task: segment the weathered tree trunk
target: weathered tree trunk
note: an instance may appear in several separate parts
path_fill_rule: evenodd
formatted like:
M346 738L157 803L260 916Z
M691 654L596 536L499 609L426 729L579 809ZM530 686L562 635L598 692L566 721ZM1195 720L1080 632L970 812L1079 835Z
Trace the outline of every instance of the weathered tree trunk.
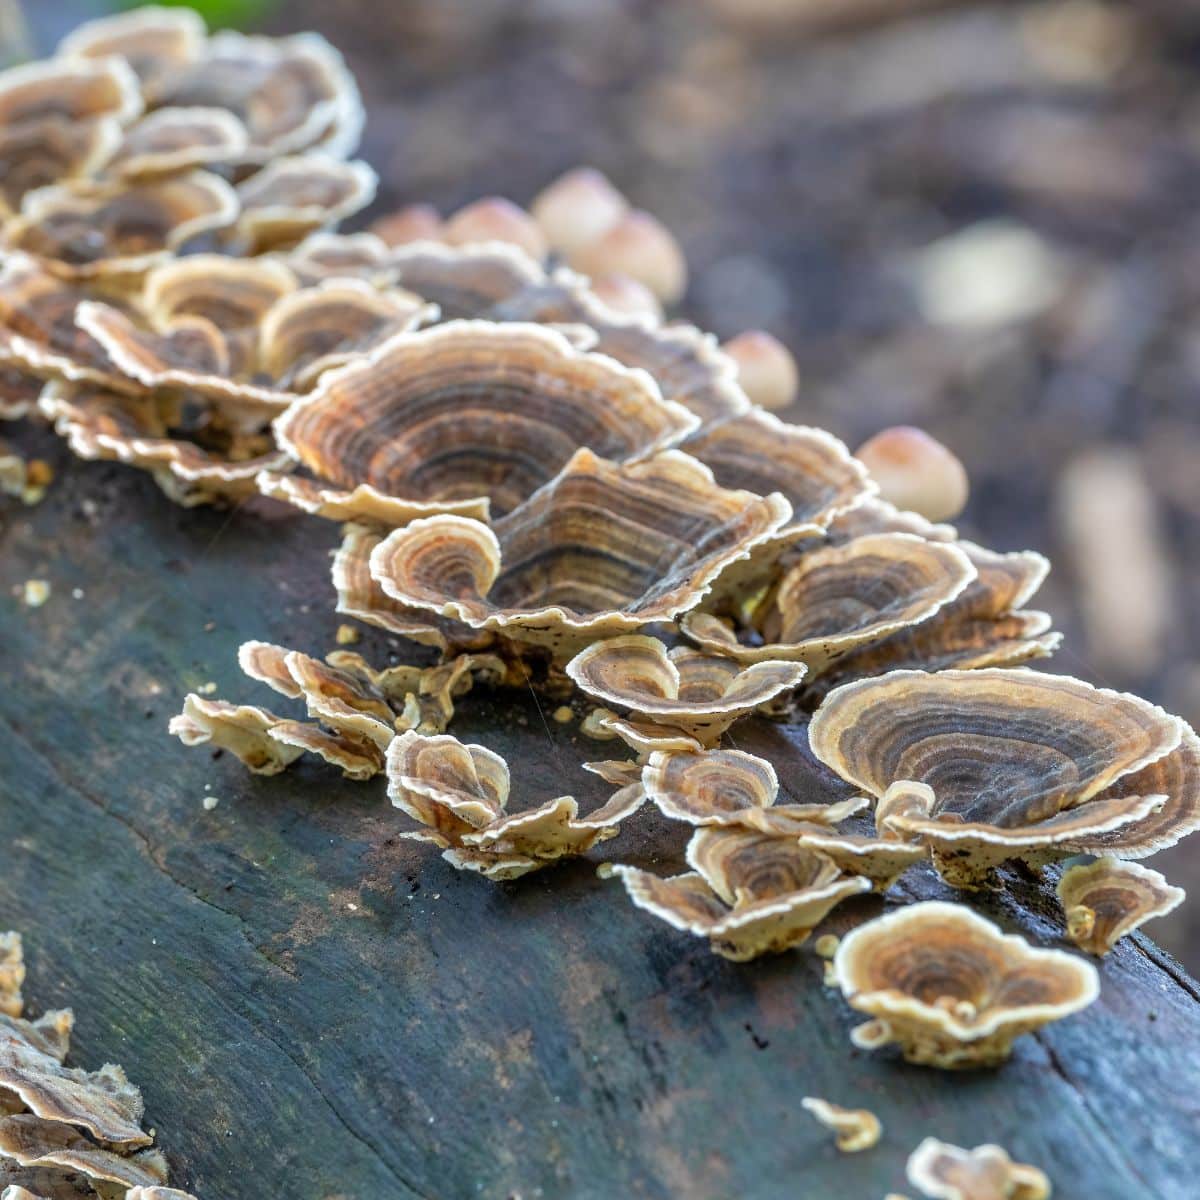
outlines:
M73 1063L121 1062L140 1085L177 1180L208 1200L610 1196L875 1199L903 1187L905 1156L928 1133L968 1146L991 1140L1047 1170L1064 1200L1194 1197L1200 1087L1200 1013L1196 984L1146 939L1128 938L1102 966L1103 996L1090 1010L1020 1042L1012 1062L998 1072L950 1075L855 1051L846 1037L855 1016L822 985L822 963L809 949L739 967L632 908L619 886L596 880L594 858L500 886L450 870L431 848L395 839L404 819L387 805L382 782L349 784L327 768L302 764L273 779L253 778L232 758L183 748L164 731L185 692L214 679L221 697L269 704L278 698L239 676L234 653L242 639L266 638L319 654L333 648L336 625L326 559L337 529L316 520L177 510L143 477L114 466L74 464L50 446L61 476L43 505L28 511L6 504L0 517L0 826L8 849L0 882L1 923L27 935L30 1009L73 1004L79 1019ZM542 717L529 695L506 694L466 701L454 731L510 756L516 807L568 791L590 800L599 793L577 764L610 750ZM844 1157L798 1103L807 1093L876 1111L886 1130L875 1150ZM737 743L770 752L795 798L834 788L806 756L804 730L763 725L734 730ZM983 908L989 915L1044 942L1059 937L1061 918L1049 889L1026 882ZM603 852L662 865L669 833L643 813ZM47 578L54 591L44 608L27 609L11 591L28 578ZM842 906L827 927L837 932L881 909L874 898ZM904 898L945 893L927 872L911 872L894 893ZM369 639L363 649L382 657L387 643Z

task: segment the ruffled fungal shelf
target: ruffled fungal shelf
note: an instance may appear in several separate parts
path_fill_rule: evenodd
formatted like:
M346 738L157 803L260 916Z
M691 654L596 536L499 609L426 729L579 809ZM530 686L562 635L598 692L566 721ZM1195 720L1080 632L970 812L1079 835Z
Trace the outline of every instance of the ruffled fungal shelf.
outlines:
M1004 934L991 922L963 906L931 900L903 908L858 927L842 939L833 960L834 978L851 1007L873 1018L853 1031L852 1042L861 1049L874 1049L896 1042L907 1061L948 1069L994 1066L1008 1058L1015 1038L1086 1008L1099 994L1099 979L1093 966L1063 951L1034 949L1020 937Z
M1108 954L1119 939L1132 932L1148 920L1165 915L1179 906L1187 896L1184 890L1170 885L1160 873L1130 862L1125 862L1105 856L1088 865L1076 865L1065 871L1057 886L1057 893L1064 910L1069 937L1078 947L1099 957Z
M879 798L898 782L925 785L924 802L910 798L905 811L887 815L887 835L928 845L942 877L961 887L989 886L996 866L1017 857L1035 865L1088 850L1135 853L1147 844L1168 844L1194 827L1199 798L1195 773L1182 760L1194 754L1194 737L1181 720L1136 697L1095 688L1071 677L1038 674L1026 669L897 673L842 686L828 695L808 730L814 754L841 776ZM1144 790L1145 783L1176 791Z

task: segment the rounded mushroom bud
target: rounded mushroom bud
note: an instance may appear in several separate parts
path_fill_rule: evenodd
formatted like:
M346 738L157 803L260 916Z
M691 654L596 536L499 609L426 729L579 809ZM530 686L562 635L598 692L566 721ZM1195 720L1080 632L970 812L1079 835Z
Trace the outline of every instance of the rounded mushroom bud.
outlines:
M422 203L405 206L374 220L370 226L370 231L378 237L388 246L399 246L414 242L442 240L444 224L440 215L432 205Z
M865 1050L896 1042L907 1061L949 1069L994 1066L1008 1058L1015 1038L1087 1007L1099 994L1099 975L1089 963L1061 951L1033 949L1020 936L1003 934L994 924L961 905L929 900L864 923L843 938L833 959L835 978L850 1006L875 1018L852 1033L852 1041Z
M628 201L603 173L593 167L581 166L569 170L544 188L532 202L531 211L551 247L568 257L607 233L629 211Z
M1049 1200L1051 1188L1048 1178L1038 1167L1014 1162L1004 1149L995 1144L984 1144L970 1151L927 1137L908 1158L906 1170L909 1182L931 1200Z
M685 646L669 650L657 638L631 635L596 642L567 663L566 674L591 697L610 707L627 710L638 718L678 729L708 745L716 741L735 720L800 684L807 670L802 664L762 663L746 668L727 658L708 655Z
M641 210L630 210L601 236L578 249L571 257L571 265L589 276L598 277L613 274L626 275L648 287L663 304L672 305L681 298L687 286L687 265L682 251L674 236L657 218Z
M1166 915L1182 903L1186 895L1183 889L1169 885L1160 873L1133 863L1103 856L1090 864L1073 866L1064 873L1056 889L1066 915L1069 937L1081 949L1098 956L1105 956L1119 940L1152 918Z
M960 460L945 446L920 429L910 426L896 426L875 435L857 449L856 455L865 465L879 486L881 496L900 508L914 511L931 521L946 521L958 516L966 505L969 489L967 473Z
M511 201L501 197L486 197L463 207L446 220L441 235L452 245L484 244L495 241L515 245L535 259L543 259L547 252L547 244L541 230L530 215Z
M623 274L608 274L591 280L590 285L595 296L615 312L621 315L647 318L656 323L662 319L663 314L661 304L652 291L641 282Z
M960 887L989 886L993 867L1013 857L1038 864L1081 851L1109 832L1130 828L1167 805L1166 794L1127 792L1117 785L1179 749L1187 728L1183 722L1138 697L1099 689L1070 677L1045 675L1024 669L974 671L899 671L845 685L830 693L809 725L810 742L816 756L849 781L880 798L899 780L926 785L934 797L928 815L889 813L885 822L890 835L927 844L943 877ZM1173 770L1160 780L1189 789L1178 810L1184 832L1194 823L1195 777Z
M798 393L799 377L796 361L790 351L776 338L763 330L745 331L723 344L721 349L737 363L738 381L754 403L768 410L783 409L793 403Z

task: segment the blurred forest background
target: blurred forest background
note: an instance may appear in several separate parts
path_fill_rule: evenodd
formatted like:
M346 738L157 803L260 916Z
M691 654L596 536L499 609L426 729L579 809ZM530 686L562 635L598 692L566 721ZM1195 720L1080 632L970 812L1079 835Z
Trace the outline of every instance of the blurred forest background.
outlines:
M1050 666L1116 688L1137 690L1200 726L1200 127L1200 6L1192 0L981 2L863 0L212 0L193 4L213 24L283 33L316 28L343 50L363 89L369 116L362 155L379 170L383 188L369 218L404 203L427 200L446 212L487 193L526 203L565 167L591 162L680 236L693 271L683 314L724 338L750 327L769 329L793 350L801 368L801 398L787 417L828 427L854 447L883 426L916 423L953 448L967 466L973 486L963 531L996 549L1038 548L1056 564L1037 605L1054 613L1067 641ZM86 0L0 0L4 60L45 52L75 23L118 6ZM1200 907L1192 903L1151 928L1152 935L1200 971ZM1200 837L1154 859L1154 866L1200 895Z

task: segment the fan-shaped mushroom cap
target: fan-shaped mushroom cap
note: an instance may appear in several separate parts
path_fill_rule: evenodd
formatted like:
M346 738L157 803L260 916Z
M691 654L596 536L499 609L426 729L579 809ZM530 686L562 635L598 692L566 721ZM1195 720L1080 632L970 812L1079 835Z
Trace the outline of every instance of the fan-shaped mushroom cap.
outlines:
M764 497L717 488L706 468L685 454L669 450L641 463L619 466L580 449L555 479L492 529L454 516L429 517L392 533L372 552L371 573L393 599L523 641L551 648L562 661L598 637L633 631L646 624L671 618L697 604L722 570L772 535L790 518L790 507L780 495Z
M759 615L764 645L745 645L726 624L706 614L697 614L683 621L686 634L710 652L729 654L740 661L801 660L816 674L853 649L927 620L962 593L976 574L967 556L955 545L927 541L908 534L877 534L805 552L784 575Z
M575 349L560 333L536 325L452 322L433 329L390 338L371 355L324 379L311 398L295 405L275 424L278 441L314 473L347 489L366 483L386 495L411 501L413 514L451 511L478 517L510 510L548 483L581 445L620 460L637 459L677 440L694 425L694 419L679 406L662 401L650 378L607 359Z
M641 722L619 716L607 708L595 708L581 724L581 732L587 736L602 740L618 738L642 758L655 752L682 751L701 753L704 748L699 741L679 729L650 722Z
M1110 857L1103 857L1090 864L1073 866L1064 873L1057 887L1057 893L1065 911L1069 935L1076 945L1089 953L1102 956L1108 953L1119 939L1132 932L1148 920L1172 912L1185 898L1185 890L1169 885L1162 874L1134 863L1123 862Z
M201 52L154 88L153 99L160 106L220 107L231 111L244 123L250 138L247 159L257 162L316 148L343 158L357 146L363 122L363 109L358 90L339 53L320 35L304 34L277 39L222 32L207 40Z
M1065 952L1032 948L1019 936L1002 934L994 924L963 906L933 900L913 905L863 924L844 937L833 960L836 979L851 1006L876 1018L851 1036L864 1050L896 1041L907 1060L948 1069L995 1065L1007 1058L1016 1037L1087 1007L1099 994L1098 974L1090 964Z
M976 569L976 577L962 592L927 621L897 631L881 641L870 643L840 658L806 692L806 699L815 701L833 687L851 680L906 667L928 671L1014 665L1050 654L1058 645L1062 635L1050 631L1050 615L1023 609L1044 580L1051 564L1040 554L1030 551L1001 554L965 541L955 541Z
M124 126L141 114L143 105L137 78L127 62L114 56L99 59L55 58L11 68L0 73L0 126L11 129L48 120L77 123L111 116Z
M388 246L374 234L362 232L348 234L319 231L309 235L295 247L282 256L285 263L302 283L311 284L327 278L360 278L379 286L392 282L396 274L390 264Z
M683 448L711 468L721 486L760 492L780 491L793 505L795 525L826 526L837 515L864 501L874 490L862 465L852 458L843 442L823 430L788 424L766 412L756 409L707 427L688 439Z
M81 1127L102 1143L131 1149L148 1145L153 1139L140 1128L144 1107L140 1091L130 1083L119 1066L109 1064L94 1072L64 1067L57 1058L16 1040L6 1040L0 1046L0 1095L7 1099L14 1095L33 1116L49 1121Z
M0 125L0 213L11 213L19 210L26 195L46 186L84 178L97 173L110 159L122 142L121 126L114 117L106 117L76 122L60 117L48 117L40 120L22 122L14 126Z
M167 730L188 746L211 744L230 751L255 774L277 774L307 750L342 768L348 778L363 779L373 776L382 768L383 756L377 745L369 741L326 732L316 726L280 717L264 709L203 698L193 693L186 697L182 713L171 719Z
M236 188L241 208L236 230L253 252L296 243L307 234L335 224L365 207L374 198L378 181L375 171L362 161L345 162L327 155L311 154L274 159Z
M496 310L517 297L539 292L549 280L538 262L513 245L497 242L461 247L453 247L419 239L391 251L390 261L398 283L437 305L446 320L487 318L492 319L540 320L536 311L499 315ZM573 313L561 318L558 323L578 322L578 315Z
M785 839L736 830L701 828L688 846L688 861L694 872L666 879L629 866L614 865L602 873L619 876L634 903L680 929L709 939L715 953L736 961L746 961L765 953L784 951L803 942L822 919L841 900L871 888L868 880L844 877L830 861Z
M88 297L81 287L58 278L27 254L8 254L0 266L0 362L23 369L36 376L91 382L122 391L136 390L110 360L100 345L76 325L77 308Z
M85 1176L103 1194L106 1184L116 1185L121 1191L132 1186L151 1186L165 1182L167 1175L166 1161L160 1152L152 1149L126 1155L101 1148L70 1126L25 1113L19 1113L0 1119L0 1154L24 1167L44 1167Z
M854 1153L869 1149L878 1143L883 1127L875 1114L865 1109L848 1109L820 1098L810 1096L802 1098L801 1105L822 1125L835 1132L837 1148L846 1153Z
M784 409L795 400L799 386L798 369L794 358L788 349L772 335L763 331L747 331L722 344L722 350L736 362L739 382L752 401L766 410Z
M923 840L934 848L936 864L948 880L968 886L978 885L991 867L1013 856L1044 860L1085 844L1089 837L1139 821L1164 805L1165 795L1109 797L1106 788L1160 759L1181 744L1184 723L1137 697L1094 688L1070 677L1042 675L1024 669L934 672L903 671L846 685L831 692L809 725L810 742L818 758L872 795L883 796L892 783L905 779L930 786L935 798L929 817L892 815L887 824L894 833Z
M42 188L25 196L20 213L5 228L4 237L7 249L27 251L42 260L48 269L68 279L141 274L193 237L231 224L238 215L237 195L227 183L209 172L193 172L137 182L126 186L92 183Z
M907 1163L907 1175L910 1183L932 1200L1048 1200L1051 1194L1051 1185L1045 1174L1037 1167L1013 1162L1005 1150L995 1144L985 1144L968 1151L930 1137L925 1139L910 1156Z
M198 56L204 44L206 29L202 18L192 8L147 6L82 23L63 38L56 50L59 56L107 59L114 55L127 62L143 85L154 92L167 72L177 69Z
M126 179L167 174L188 169L228 163L243 157L249 144L245 128L233 114L221 108L162 108L147 115L127 130L106 166L110 173Z
M577 854L618 833L618 823L643 803L640 789L627 787L586 818L579 818L576 802L569 796L559 797L531 810L508 815L509 773L505 759L484 747L462 743L448 735L424 736L410 730L395 739L388 751L389 796L393 804L428 828L401 836L432 842L445 850L443 857L459 869L472 870L494 879L513 879L565 856Z
M440 617L431 612L398 603L387 595L371 575L369 567L371 554L384 538L377 530L360 524L347 527L341 546L334 556L332 577L338 598L336 611L447 653L452 649L469 649L485 647L494 639L492 634L475 630L467 625Z
M283 468L289 461L281 451L251 452L243 457L235 439L229 457L212 453L197 444L169 435L153 396L135 397L119 395L94 386L51 383L45 388L38 406L79 457L123 462L150 472L163 490L177 503L186 506L238 499L256 494L256 479L264 470Z
M1148 796L1166 798L1165 802L1139 819L1108 832L1088 834L1075 845L1078 852L1113 855L1120 858L1142 858L1174 845L1182 838L1200 827L1200 737L1186 724L1178 747L1141 770L1123 776L1103 793L1103 799L1125 800Z
M628 635L592 644L568 663L565 672L590 696L606 705L629 710L635 717L680 729L705 743L713 743L738 718L799 684L807 670L802 664L764 662L744 669L735 661L680 646L669 651L659 639L638 635Z

